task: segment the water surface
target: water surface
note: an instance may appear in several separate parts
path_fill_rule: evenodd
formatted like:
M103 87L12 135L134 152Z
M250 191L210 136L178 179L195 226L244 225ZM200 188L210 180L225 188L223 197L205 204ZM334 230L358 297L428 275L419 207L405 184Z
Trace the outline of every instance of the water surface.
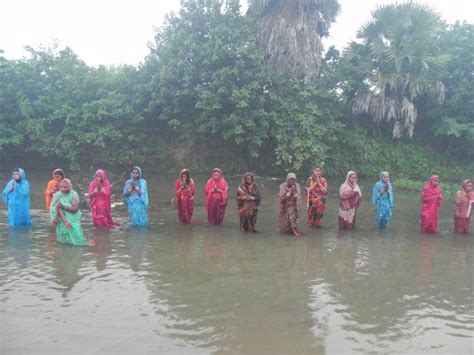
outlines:
M32 205L33 229L9 230L6 225L6 210L2 208L0 218L0 353L58 354L209 353L309 354L414 352L419 353L473 353L473 237L452 235L452 202L448 201L441 209L441 232L437 235L419 234L418 195L397 192L393 222L386 232L374 229L373 212L366 186L356 231L339 231L337 227L337 200L334 192L342 181L332 182L324 230L306 230L304 215L300 218L306 235L300 239L277 234L277 201L278 181L263 180L263 198L257 224L260 233L240 234L235 202L231 199L223 226L208 226L205 222L182 227L177 221L176 212L172 203L174 179L157 176L147 176L150 191L152 228L129 228L125 206L113 208L114 217L122 225L114 231L97 230L91 226L90 213L83 207L83 224L86 235L96 241L96 247L74 247L56 244L54 232L49 226L48 214L43 209L42 192L49 176L39 173L29 177L33 188ZM198 178L195 217L198 222L205 221L203 194L204 178ZM120 202L121 185L115 187L114 202ZM231 191L235 189L238 179L230 179Z

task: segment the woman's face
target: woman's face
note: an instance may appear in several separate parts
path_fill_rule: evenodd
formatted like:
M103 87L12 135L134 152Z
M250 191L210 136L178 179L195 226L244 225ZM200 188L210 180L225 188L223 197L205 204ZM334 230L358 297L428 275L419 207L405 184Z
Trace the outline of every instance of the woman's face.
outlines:
M472 191L473 184L474 183L470 182L466 184L465 187L465 191L470 192Z
M103 181L102 180L103 178L101 173L97 173L95 176L95 180L99 183Z
M288 180L288 184L290 187L294 185L296 181L294 178L291 178Z
M353 184L357 181L357 176L356 174L352 174L351 176L350 174L349 181L352 185Z
M315 168L313 171L313 176L316 178L320 178L321 176L321 169L319 168Z
M19 181L21 179L21 175L20 173L15 171L16 172L13 172L12 176L15 181Z
M384 176L383 174L382 180L386 183L388 183L389 179L389 176L385 174Z
M436 177L433 181L433 185L436 186L438 186L440 182L440 181L439 177Z
M245 179L245 180L247 184L251 184L253 181L253 179L251 175L247 175Z
M214 180L218 180L220 178L221 174L217 171L215 171L212 175L212 176Z
M64 193L68 193L70 190L69 184L65 181L61 181L60 186L59 184L60 191Z
M58 182L62 180L64 178L59 174L55 174L54 176L54 180Z
M137 180L140 176L140 174L138 170L137 169L133 169L131 173L131 176L133 180Z

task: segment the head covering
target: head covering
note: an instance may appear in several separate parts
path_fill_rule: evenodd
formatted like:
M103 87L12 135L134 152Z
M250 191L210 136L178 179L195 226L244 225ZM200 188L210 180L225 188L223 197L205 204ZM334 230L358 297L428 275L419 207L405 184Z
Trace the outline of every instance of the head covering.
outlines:
M68 179L64 178L66 179L61 180L67 183L69 187L69 189L72 189L73 188L72 183L70 179Z
M254 176L251 172L248 172L244 174L242 182L243 184L247 184L247 180L246 182L248 176L250 176L252 179L252 183L251 183L252 185L255 181Z
M138 180L139 179L143 178L142 177L142 171L140 167L136 166L134 166L131 170L132 173L134 171L132 170L137 170L139 174Z
M357 182L354 184L350 183L350 180L349 180L352 175L356 175L357 177L357 173L351 170L346 174L346 178L344 183L341 186L339 192L340 194L346 191L348 191L350 190L358 192L360 197L362 197L361 189L357 183Z
M93 194L94 190L98 187L98 183L95 178L96 175L100 174L102 176L102 180L101 187L105 189L106 193L106 194L110 195L111 189L111 185L107 176L106 172L102 169L99 169L95 172L94 179L90 182L88 190L89 196L90 201L93 197Z
M286 182L288 183L290 179L294 179L296 183L296 174L291 172L287 174Z
M20 181L22 181L26 179L26 174L24 170L25 169L20 168L16 168L12 171L14 172L18 172L20 175Z
M186 183L189 184L190 182L190 170L186 168L182 169L179 175L178 180L181 181L181 179L182 175L186 173L187 174Z
M472 183L472 180L468 179L467 179L463 181L461 187L462 185L462 189L467 192L466 190L467 184Z
M219 172L220 175L223 176L223 173L221 169L217 168L213 168L211 172L211 177L214 173L215 172Z
M59 169L55 169L52 174L54 178L55 175L59 175L63 177L61 178L64 178L64 172L63 170L58 168Z

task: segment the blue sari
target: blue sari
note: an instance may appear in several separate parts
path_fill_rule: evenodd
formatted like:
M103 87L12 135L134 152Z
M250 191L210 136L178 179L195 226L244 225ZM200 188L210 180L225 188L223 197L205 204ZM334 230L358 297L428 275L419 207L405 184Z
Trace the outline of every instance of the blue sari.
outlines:
M8 222L11 227L29 226L31 225L30 214L30 187L29 183L26 179L26 175L23 169L19 168L18 170L20 174L20 181L16 181L12 179L8 182L2 194L3 199L8 209ZM15 182L16 184L13 191L9 192Z
M133 226L149 226L148 217L148 210L149 202L147 188L147 184L146 180L142 179L142 172L139 167L135 167L131 170L137 169L139 173L139 178L135 182L136 186L142 191L139 195L134 189L130 196L126 195L132 183L132 178L126 181L124 189L124 199L128 206L129 217L130 219L130 224Z
M383 192L385 186L385 182L383 181L383 177L389 173L383 171L380 175L380 180L374 185L372 193L372 202L376 209L376 226L381 229L385 229L389 224L392 217L392 213L394 202L392 184L388 181L388 192Z

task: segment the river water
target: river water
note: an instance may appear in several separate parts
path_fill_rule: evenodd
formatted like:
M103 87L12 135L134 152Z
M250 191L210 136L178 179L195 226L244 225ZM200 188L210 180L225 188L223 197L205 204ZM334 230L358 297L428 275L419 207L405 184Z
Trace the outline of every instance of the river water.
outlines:
M324 230L306 230L304 215L300 220L305 236L298 238L277 234L277 194L279 181L261 179L263 194L257 225L260 233L244 234L240 233L235 203L231 200L222 226L208 226L205 222L182 227L177 221L176 212L172 203L174 178L148 177L151 205L150 216L153 226L148 229L129 228L125 206L114 207L113 214L121 226L112 232L92 228L88 209L83 207L83 224L86 235L96 241L96 247L74 247L56 244L43 203L43 191L48 175L36 174L29 178L32 185L32 218L35 226L30 230L8 230L5 208L0 212L0 354L145 354L149 353L286 354L381 353L473 353L473 237L452 235L452 200L441 208L441 232L437 235L420 234L418 194L397 192L393 222L387 231L375 230L368 185L363 190L364 200L359 211L357 231L338 231L336 189L342 181L332 182ZM204 178L197 178L196 221L205 221L203 192ZM115 187L114 203L120 201L121 185ZM232 192L239 181L229 178Z

